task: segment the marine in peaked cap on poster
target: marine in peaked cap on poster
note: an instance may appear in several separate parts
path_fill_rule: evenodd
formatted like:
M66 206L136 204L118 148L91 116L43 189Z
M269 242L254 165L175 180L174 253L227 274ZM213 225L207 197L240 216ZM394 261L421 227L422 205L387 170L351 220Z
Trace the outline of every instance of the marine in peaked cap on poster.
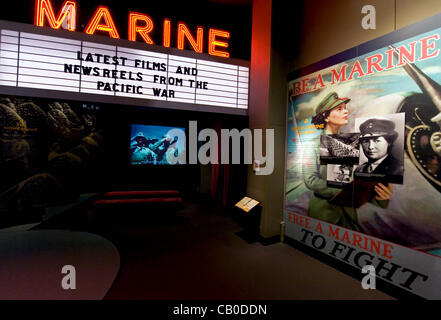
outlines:
M374 179L380 179L384 181L402 182L402 178L404 170L403 161L394 156L392 152L392 148L399 134L395 131L395 124L392 120L377 118L373 118L365 121L360 125L360 142L363 152L367 159L367 161L358 166L355 171L355 175L360 177L364 176ZM360 173L364 174L361 176Z

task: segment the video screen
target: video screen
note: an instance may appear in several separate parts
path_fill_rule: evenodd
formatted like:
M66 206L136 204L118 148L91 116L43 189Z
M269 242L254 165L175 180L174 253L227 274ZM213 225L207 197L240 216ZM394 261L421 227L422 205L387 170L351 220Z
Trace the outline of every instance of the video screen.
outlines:
M185 164L185 147L186 143L185 132L185 128L151 125L131 124L130 149L130 165L168 165Z

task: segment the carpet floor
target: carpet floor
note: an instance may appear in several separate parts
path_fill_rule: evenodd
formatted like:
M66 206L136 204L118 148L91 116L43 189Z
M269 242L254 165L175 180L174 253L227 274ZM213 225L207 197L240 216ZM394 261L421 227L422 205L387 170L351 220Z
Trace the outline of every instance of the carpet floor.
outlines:
M176 216L164 219L137 221L132 220L134 212L120 212L121 219L112 225L103 226L97 223L95 232L107 238L118 248L121 258L121 265L119 273L105 298L109 300L125 299L146 300L205 300L218 299L222 300L277 299L287 300L296 299L362 299L388 300L394 298L378 290L363 290L359 281L284 243L278 243L266 246L258 242L248 243L236 234L244 229L232 217L232 213L215 206L209 201L186 202L184 208Z

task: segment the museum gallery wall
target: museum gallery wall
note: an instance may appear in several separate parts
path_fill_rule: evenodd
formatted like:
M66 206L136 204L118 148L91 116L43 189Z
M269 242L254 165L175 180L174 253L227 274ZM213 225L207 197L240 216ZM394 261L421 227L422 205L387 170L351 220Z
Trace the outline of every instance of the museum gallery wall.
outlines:
M290 75L288 80L289 96L287 115L287 138L284 219L286 223L286 236L327 255L330 259L334 259L360 269L367 265L375 266L378 277L404 290L425 298L441 299L440 285L441 251L441 59L441 26L438 15L349 50Z

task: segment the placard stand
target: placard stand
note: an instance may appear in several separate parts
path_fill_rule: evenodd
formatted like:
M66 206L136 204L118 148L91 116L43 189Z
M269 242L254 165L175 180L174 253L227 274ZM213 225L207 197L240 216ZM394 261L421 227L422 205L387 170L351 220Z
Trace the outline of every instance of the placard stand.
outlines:
M236 234L244 240L249 243L253 243L259 240L260 228L260 223L262 208L262 206L259 201L246 197L245 197L236 204L234 212L236 221L245 229L236 233Z

